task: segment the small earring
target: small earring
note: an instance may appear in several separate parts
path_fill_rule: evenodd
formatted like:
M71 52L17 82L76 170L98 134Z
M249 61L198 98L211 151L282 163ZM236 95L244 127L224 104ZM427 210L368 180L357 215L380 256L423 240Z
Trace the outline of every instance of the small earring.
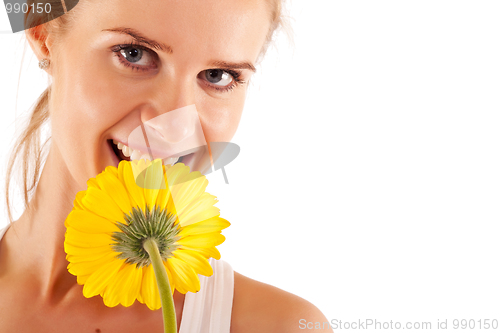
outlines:
M43 60L39 61L39 68L43 70L44 69L48 68L50 64L50 60L48 59L41 59Z

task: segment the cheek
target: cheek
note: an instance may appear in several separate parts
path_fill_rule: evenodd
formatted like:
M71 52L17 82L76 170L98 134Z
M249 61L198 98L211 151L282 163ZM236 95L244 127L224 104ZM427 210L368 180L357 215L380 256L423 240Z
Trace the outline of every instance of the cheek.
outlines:
M74 62L70 62L71 57L66 57L67 61L59 64L58 76L54 80L50 106L51 112L52 138L60 151L63 159L75 179L84 181L102 171L102 156L109 154L106 149L108 149L104 136L110 128L131 111L131 89L115 79L94 64L88 63L79 66Z
M241 117L244 105L245 98L245 94L243 93L230 100L222 103L210 103L202 108L200 114L200 119L207 142L230 142L238 127Z
M99 143L101 135L106 128L112 125L113 121L116 121L114 109L119 109L114 106L113 92L109 92L105 90L99 90L99 84L92 86L87 86L78 81L73 90L64 89L63 95L60 101L55 108L51 116L53 125L52 130L54 139L61 145L66 146L68 142L71 142L73 147L78 147L78 150L86 154L87 158L92 158L91 154ZM64 153L72 154L74 152L70 150Z
M130 100L131 92L123 85L101 68L89 64L84 71L75 71L74 66L70 72L72 76L66 80L72 82L66 85L72 89L66 89L65 99L63 103L67 109L68 115L89 126L94 126L86 131L106 128L112 126L121 117L129 111L125 107L126 101Z

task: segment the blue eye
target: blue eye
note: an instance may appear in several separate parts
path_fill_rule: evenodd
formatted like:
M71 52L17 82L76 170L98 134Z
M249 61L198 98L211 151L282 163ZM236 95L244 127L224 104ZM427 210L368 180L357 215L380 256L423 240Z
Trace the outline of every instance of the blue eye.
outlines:
M127 47L122 49L121 48L120 52L127 61L134 63L138 62L142 58L143 54L143 50L140 49L135 47Z
M130 67L134 70L140 70L145 71L156 68L157 64L156 62L157 56L155 52L150 50L147 48L142 46L131 44L127 44L125 45L119 45L115 46L112 50L116 54L119 59L121 64L126 67Z
M232 75L227 72L220 69L210 69L205 71L205 77L207 81L213 84L224 87L230 85L233 81L234 80Z
M204 84L210 88L220 92L225 92L229 91L242 84L247 83L241 79L242 73L238 71L230 69L224 69L216 68L214 69L209 69L199 72L198 77Z

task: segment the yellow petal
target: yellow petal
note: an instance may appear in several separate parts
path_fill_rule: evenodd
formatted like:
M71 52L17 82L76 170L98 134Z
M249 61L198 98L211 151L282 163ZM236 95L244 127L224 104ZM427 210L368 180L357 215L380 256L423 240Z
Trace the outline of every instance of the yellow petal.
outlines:
M151 162L152 161L146 160L148 161L141 159L139 160L134 160L130 161L130 165L134 176L134 180L137 184L139 187L144 188L145 177L146 169L150 166Z
M161 159L156 159L147 167L145 175L144 193L146 201L151 209L156 205L158 194L160 189L166 189L165 181L163 173L163 167Z
M76 195L74 202L74 207L77 209L83 210L84 208L83 203L82 205L82 200L85 195L86 191L79 191Z
M139 284L137 284L138 274L142 275L142 270L137 269L135 264L124 264L116 275L115 280L107 286L103 294L104 302L106 306L111 307L121 304L126 307L131 306L137 298Z
M104 172L112 175L116 177L117 179L118 177L118 169L115 167L110 165L105 168Z
M195 235L184 237L177 241L178 244L182 246L193 247L210 247L219 245L224 242L225 238L223 235L218 232L209 233L205 234Z
M135 280L133 281L129 291L130 293L130 297L134 296L135 294L135 298L139 298L142 284L143 274L143 268L137 268L137 264L136 266L135 276Z
M175 285L173 277L171 272L166 261L163 262L166 271L167 273L169 283L171 291L172 296L173 294L175 289Z
M102 292L107 285L109 281L113 279L122 265L124 261L116 259L117 260L113 260L107 264L102 265L89 277L84 286L83 291L84 296L88 298L93 296L98 295Z
M97 259L92 261L88 261L70 262L68 265L68 270L71 274L76 275L90 275L98 271L102 267L119 260L120 259L116 259L116 253L110 252L101 257Z
M207 185L209 181L204 177L200 177L193 180L188 181L177 185L170 186L171 195L173 199L173 202L176 207L179 214L188 206L197 200L204 192Z
M124 185L120 181L115 175L106 173L102 173L95 177L101 189L107 193L112 194L110 197L116 204L124 213L130 214L132 210L132 206L128 195Z
M158 191L158 195L156 200L156 204L158 208L164 209L166 208L169 201L170 199L171 201L170 193L169 189L161 189Z
M124 212L116 204L110 197L109 194L101 190L91 187L86 192L85 196L82 201L85 208L104 218L114 222L124 222Z
M230 223L225 219L218 217L214 217L197 223L191 224L189 226L182 228L179 234L182 237L193 235L197 235L207 233L218 232L230 226Z
M122 172L121 176L123 180L122 180L128 192L132 199L135 203L141 210L145 211L145 205L146 205L143 188L139 187L136 182L132 169L131 163L124 163L123 161L119 164L123 164Z
M187 264L192 268L193 268L196 273L206 276L211 276L213 273L212 267L206 258L200 254L194 251L190 250L184 250L180 249L173 252L174 257L181 260Z
M81 285L85 284L88 279L88 277L91 275L77 275L77 282L80 286Z
M189 166L187 166L182 163L178 163L171 166L165 166L165 176L167 180L169 187L183 182L189 174L190 170Z
M120 232L120 230L115 223L107 219L103 218L88 211L82 210L73 210L68 216L65 221L65 226L68 228L73 228L79 231L93 234L98 233L105 233Z
M161 308L161 302L159 294L155 275L154 274L153 265L148 266L143 268L143 274L141 290L140 289L141 296L141 300L147 305L149 309L154 310Z
M216 196L206 192L202 192L192 204L186 207L183 207L183 210L179 210L179 214L186 214L194 210L195 212L204 210L205 209L214 205L218 202Z
M167 212L171 212L170 213L175 215L178 216L176 207L175 206L170 192L166 207ZM177 224L178 222L178 217L176 223Z
M190 203L193 200L197 198L202 194L208 183L208 179L198 171L189 173L189 167L181 163L179 163L172 166L165 166L165 175L169 189L174 200L175 205L179 207L178 210Z
M202 211L192 215L190 218L186 218L183 214L179 216L180 225L184 227L188 226L194 223L200 222L211 218L217 217L221 214L219 208L215 207L210 207Z
M65 237L65 241L70 245L81 247L100 247L110 245L114 242L110 235L102 233L103 234L91 234L84 232L79 231L73 228L69 228L66 232Z
M206 258L211 258L217 259L217 260L221 258L220 252L218 250L215 246L213 247L201 248L184 246L181 248L184 249L191 250L197 252Z
M124 185L127 190L127 194L129 198L131 205L134 207L138 206L137 202L134 200L131 194L128 190L126 186L126 183L124 174L124 170L127 166L129 162L127 161L121 161L118 166L118 171L117 169L118 176L117 176L120 182Z
M106 245L98 247L82 247L76 246L71 244L65 240L64 245L65 252L69 255L73 255L90 256L106 252L111 252L111 247L108 245Z
M198 198L185 207L181 207L184 209L178 211L179 218L181 226L185 226L208 219L214 217L219 216L220 212L219 208L212 206L218 201L215 196L205 192Z
M97 249L105 249L98 252L93 253L85 253L84 255L80 254L68 254L67 253L66 258L68 262L72 263L93 262L113 252L109 247L101 247Z
M99 185L96 179L94 178L89 178L91 179L87 180L87 185L88 189L91 188L91 187L96 189L100 189Z
M174 281L176 289L180 292L184 294L188 291L195 292L200 291L200 282L198 276L194 270L187 264L183 261L174 257L170 257L167 261L167 265L172 273L172 277Z

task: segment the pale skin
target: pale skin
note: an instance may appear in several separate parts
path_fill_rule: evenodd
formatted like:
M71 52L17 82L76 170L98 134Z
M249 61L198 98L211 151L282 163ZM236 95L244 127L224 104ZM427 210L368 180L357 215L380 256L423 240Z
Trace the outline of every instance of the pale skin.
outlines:
M87 299L82 294L82 287L68 271L63 245L65 229L64 220L71 210L76 192L86 189L86 180L102 172L107 165L117 165L116 156L110 148L109 139L126 143L127 134L143 122L169 111L188 105L196 105L207 142L230 141L237 128L242 112L249 80L270 26L270 13L266 2L262 0L175 1L157 0L145 2L134 0L109 0L104 2L90 3L81 9L73 29L59 40L41 28L26 33L30 45L39 60L46 58L52 62L46 72L52 77L53 87L50 109L52 136L50 151L35 194L28 209L9 229L0 243L0 316L9 320L0 320L0 332L122 332L163 332L161 311L152 311L137 301L130 307L106 307L100 296ZM301 298L266 284L253 280L235 272L231 332L300 332L299 319L305 319L309 322L327 322L326 318L315 306ZM132 43L131 35L104 30L118 27L132 29L144 36L167 46L164 50L153 50L133 65L141 68L133 69L124 65L128 60L111 51L114 46ZM221 90L235 83L232 77L220 84L206 81L206 70L227 68L213 66L214 62L240 65L230 70L239 72L242 82L227 91ZM178 324L181 320L185 295L175 292L174 297Z

